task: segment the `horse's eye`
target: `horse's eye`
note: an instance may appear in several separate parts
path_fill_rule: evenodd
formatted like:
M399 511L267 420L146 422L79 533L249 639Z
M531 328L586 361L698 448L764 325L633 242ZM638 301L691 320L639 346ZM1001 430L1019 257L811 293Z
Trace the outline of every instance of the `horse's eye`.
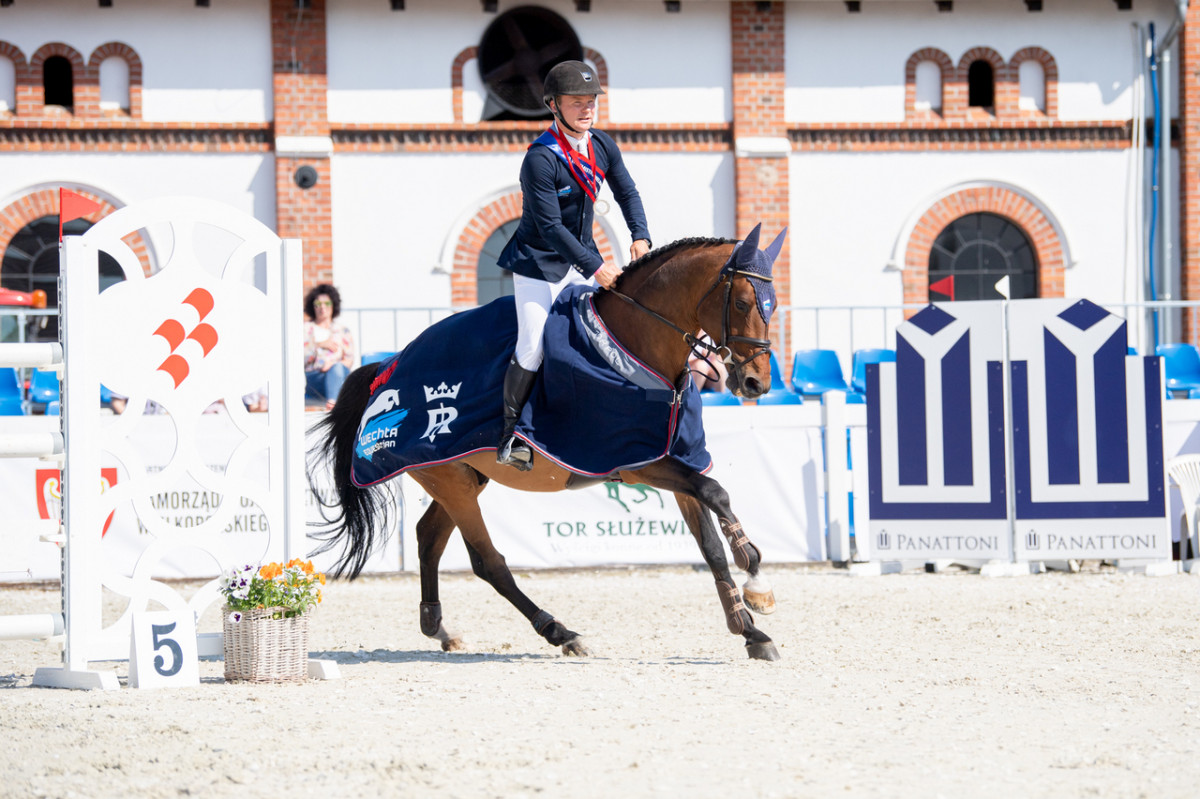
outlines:
M735 308L738 312L742 314L746 314L749 312L750 308L749 304L744 300L735 300Z

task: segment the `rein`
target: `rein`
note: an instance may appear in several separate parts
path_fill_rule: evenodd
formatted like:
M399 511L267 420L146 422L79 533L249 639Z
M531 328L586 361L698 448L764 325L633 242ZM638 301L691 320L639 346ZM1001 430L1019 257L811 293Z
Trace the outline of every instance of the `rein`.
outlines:
M723 305L721 338L719 344L714 345L685 330L660 314L646 307L634 299L613 289L607 289L610 293L681 334L693 352L703 350L706 361L708 356L715 355L732 370L736 378L741 381L741 372L747 363L772 349L770 340L729 334L729 322L733 279L737 275L770 283L773 278L731 268L733 253L730 261L721 271L714 282L697 303L697 311L713 291L724 281L725 285ZM750 355L739 360L734 357L730 344L739 342L753 345Z

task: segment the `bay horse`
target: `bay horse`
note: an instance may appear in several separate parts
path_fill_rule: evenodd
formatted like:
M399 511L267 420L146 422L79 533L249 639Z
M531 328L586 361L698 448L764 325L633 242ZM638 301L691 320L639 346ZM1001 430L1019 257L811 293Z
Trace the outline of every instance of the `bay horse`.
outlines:
M729 632L743 637L749 658L777 661L779 653L771 639L756 626L747 606L762 613L774 612L774 593L760 573L761 553L744 532L720 483L669 456L634 470L625 470L600 478L587 478L536 454L531 471L496 464L494 448L407 472L433 499L416 526L421 585L420 626L423 635L439 640L444 651L460 650L463 640L444 623L439 597L438 564L453 529L460 529L474 571L528 618L537 633L568 655L590 655L582 638L520 591L504 558L492 543L477 498L491 480L521 491L555 491L617 480L672 492L714 578ZM782 245L785 230L765 252L758 249L759 225L744 242L697 238L681 240L651 252L628 266L612 288L594 294L595 311L615 340L644 365L673 382L680 397L689 380L688 357L693 350L723 359L728 368L727 387L735 394L752 400L770 389L769 323L774 301L770 268ZM372 550L386 539L386 518L393 500L383 484L365 488L355 484L350 473L356 440L380 363L360 367L347 378L331 411L314 428L320 438L310 453L310 471L325 462L331 463L338 501L321 503L334 511L319 551L342 547L333 575L354 578L361 572ZM715 513L738 567L750 575L744 586L745 603L734 581L709 511ZM708 342L699 339L701 331L721 331ZM496 392L497 419L501 410L501 396Z

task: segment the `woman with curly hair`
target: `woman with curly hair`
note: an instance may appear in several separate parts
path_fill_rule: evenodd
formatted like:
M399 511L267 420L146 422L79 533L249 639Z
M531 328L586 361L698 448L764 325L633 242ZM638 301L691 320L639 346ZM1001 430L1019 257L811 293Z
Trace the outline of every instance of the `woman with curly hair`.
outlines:
M355 356L353 338L348 328L334 321L339 316L341 308L340 294L334 286L327 284L320 284L311 289L305 297L304 309L309 321L304 322L304 366L306 378L306 400L325 401L327 408L335 401L342 385L354 364Z

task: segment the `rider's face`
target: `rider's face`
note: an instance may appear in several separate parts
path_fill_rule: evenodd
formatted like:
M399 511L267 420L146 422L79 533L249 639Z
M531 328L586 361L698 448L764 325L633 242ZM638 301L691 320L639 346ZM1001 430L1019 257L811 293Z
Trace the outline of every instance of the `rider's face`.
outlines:
M597 97L590 95L564 95L558 98L558 109L569 126L582 133L590 128L593 124L597 101Z

